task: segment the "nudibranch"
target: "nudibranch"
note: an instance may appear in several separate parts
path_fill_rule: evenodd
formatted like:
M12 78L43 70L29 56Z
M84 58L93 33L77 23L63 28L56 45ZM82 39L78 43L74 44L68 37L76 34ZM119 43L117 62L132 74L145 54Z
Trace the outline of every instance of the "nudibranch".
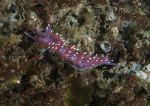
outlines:
M76 69L80 70L83 69L90 69L98 66L105 65L116 65L114 64L112 59L110 59L108 55L104 56L98 56L97 54L94 56L90 55L92 54L88 54L85 52L80 52L76 49L74 45L70 45L65 43L65 41L62 37L62 36L57 33L53 33L53 32L50 27L50 25L49 24L46 28L45 32L42 32L38 29L36 29L36 34L37 35L33 36L25 31L25 35L26 35L32 39L36 42L41 45L44 45L44 48L49 50L49 52L51 52L55 53L59 56L60 56L62 60L70 65Z

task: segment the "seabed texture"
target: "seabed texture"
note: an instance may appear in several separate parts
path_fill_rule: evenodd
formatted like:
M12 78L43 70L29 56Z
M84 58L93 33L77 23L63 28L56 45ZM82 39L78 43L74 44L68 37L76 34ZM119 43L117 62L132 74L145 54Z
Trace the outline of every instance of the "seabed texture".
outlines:
M150 0L0 0L0 106L150 106ZM115 66L103 65L105 66L99 66L95 68L83 70L79 70L75 69L60 59L55 53L51 53L24 34L26 31L36 37L35 30L38 27L42 32L48 24L50 24L54 32L61 34L64 39L69 42L70 45L75 45L79 51L84 51L88 53L103 55L109 55L114 60Z

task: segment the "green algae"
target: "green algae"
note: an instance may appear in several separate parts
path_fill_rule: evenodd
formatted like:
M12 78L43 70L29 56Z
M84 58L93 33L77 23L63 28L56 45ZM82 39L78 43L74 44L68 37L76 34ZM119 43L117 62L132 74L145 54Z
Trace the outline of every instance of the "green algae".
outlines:
M93 90L92 85L87 82L84 82L83 79L82 79L77 76L73 76L70 80L69 82L69 86L67 88L66 93L65 106L85 106L90 103L92 96Z

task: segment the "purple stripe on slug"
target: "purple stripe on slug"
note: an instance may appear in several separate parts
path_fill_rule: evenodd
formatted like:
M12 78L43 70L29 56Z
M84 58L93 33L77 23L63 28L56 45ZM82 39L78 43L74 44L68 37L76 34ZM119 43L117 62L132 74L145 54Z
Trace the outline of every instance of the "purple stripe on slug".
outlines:
M58 34L53 33L50 27L50 25L49 24L46 28L45 32L40 32L39 29L36 30L37 34L36 36L32 36L29 34L25 32L25 36L26 35L31 38L35 41L40 44L45 45L45 48L49 50L49 51L57 54L61 57L63 58L61 59L65 61L69 64L76 69L88 69L103 65L116 65L116 64L112 62L114 61L110 59L109 56L97 56L99 55L91 56L90 54L84 53L81 52L81 53L76 50L75 47L65 44L65 43L62 37Z

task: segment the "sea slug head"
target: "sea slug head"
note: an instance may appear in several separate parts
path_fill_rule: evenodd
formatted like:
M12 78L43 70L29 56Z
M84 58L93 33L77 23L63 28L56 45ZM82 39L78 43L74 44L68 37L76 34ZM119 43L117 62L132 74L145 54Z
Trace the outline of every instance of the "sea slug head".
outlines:
M50 30L50 26L47 26L45 32L41 32L38 27L37 29L36 27L35 34L37 35L33 36L30 34L26 32L25 31L25 35L26 35L33 40L39 43L46 44L48 44L49 43L51 39L50 36L52 33L51 28Z
M50 29L50 25L48 25L45 30L45 32L42 32L38 29L40 28L36 28L35 32L36 34L37 35L33 36L30 34L26 32L25 31L25 35L27 35L27 36L35 41L40 44L44 45L48 45L50 43L58 43L62 45L64 44L64 41L62 37L61 39L61 35L60 37L56 32L56 34L52 32L51 27Z

